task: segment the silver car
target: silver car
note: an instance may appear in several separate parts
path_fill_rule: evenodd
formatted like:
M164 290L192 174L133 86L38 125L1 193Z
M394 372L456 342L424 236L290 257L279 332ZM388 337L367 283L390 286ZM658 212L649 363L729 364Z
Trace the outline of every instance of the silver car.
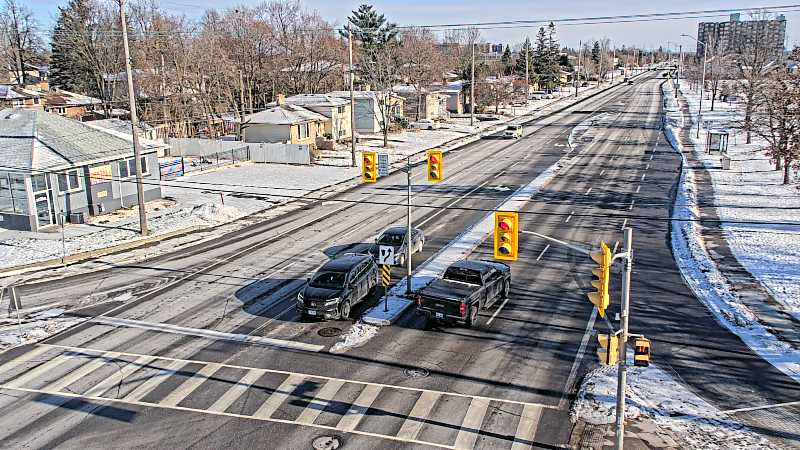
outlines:
M402 267L406 261L406 241L407 227L391 227L384 230L378 237L370 250L370 252L376 259L379 253L378 248L381 246L390 246L394 248L395 259L394 264ZM421 252L424 246L425 238L422 230L416 228L412 228L411 237L411 254Z

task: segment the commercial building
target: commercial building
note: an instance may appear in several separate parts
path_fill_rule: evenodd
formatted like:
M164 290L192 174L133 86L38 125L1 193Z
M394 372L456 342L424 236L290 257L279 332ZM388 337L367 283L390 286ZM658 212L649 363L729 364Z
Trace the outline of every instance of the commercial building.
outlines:
M715 54L722 56L740 53L752 45L764 46L768 48L772 58L776 60L782 59L785 51L786 27L786 21L785 16L779 14L775 19L740 21L740 14L731 14L729 21L723 22L701 22L698 26L698 41L708 43L710 52L714 50ZM702 58L704 53L703 45L698 42L696 52L697 58Z

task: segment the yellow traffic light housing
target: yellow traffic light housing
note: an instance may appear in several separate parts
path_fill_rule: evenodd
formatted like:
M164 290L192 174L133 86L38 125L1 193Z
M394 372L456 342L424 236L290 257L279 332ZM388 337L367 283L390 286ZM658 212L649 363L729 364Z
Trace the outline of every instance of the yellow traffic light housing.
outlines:
M648 367L650 362L650 355L651 345L650 340L644 337L637 337L634 341L634 366L641 367Z
M494 219L494 257L499 260L516 261L518 258L518 247L519 227L518 214L515 212L495 212Z
M377 153L372 151L363 151L362 154L362 182L372 183L376 182L378 177L377 160Z
M591 271L597 279L592 281L592 285L596 290L588 294L588 297L593 304L597 306L598 311L601 317L604 317L605 311L608 307L610 303L609 289L610 279L610 269L613 256L610 249L605 243L601 241L600 246L600 250L595 252L590 253L592 260L599 265Z
M606 365L616 365L618 360L618 337L615 335L600 333L602 334L598 334L598 341L599 345L597 351L597 353L600 363Z
M444 177L443 172L443 152L440 150L429 150L427 154L427 178L428 182L437 183L443 181Z

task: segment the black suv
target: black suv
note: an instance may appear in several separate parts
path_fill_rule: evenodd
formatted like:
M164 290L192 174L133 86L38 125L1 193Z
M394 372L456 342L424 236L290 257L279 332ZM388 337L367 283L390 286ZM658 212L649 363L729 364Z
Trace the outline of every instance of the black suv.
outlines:
M373 259L368 255L348 255L331 260L318 269L305 286L297 295L297 309L304 319L315 317L327 319L349 319L352 306L366 299L374 290L378 283L377 279L378 269Z

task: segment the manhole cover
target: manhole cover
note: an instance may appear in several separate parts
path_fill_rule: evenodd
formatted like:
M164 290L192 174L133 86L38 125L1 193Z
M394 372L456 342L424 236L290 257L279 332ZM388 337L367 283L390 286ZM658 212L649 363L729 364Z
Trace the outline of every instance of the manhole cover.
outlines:
M341 445L341 441L339 437L335 436L320 436L315 438L312 442L312 447L316 450L333 450L338 449Z
M424 378L430 375L430 371L424 368L414 368L412 369L405 369L404 372L405 375L410 378Z
M341 328L333 327L326 327L326 328L319 329L318 334L323 337L333 337L338 336L342 334L342 330Z

